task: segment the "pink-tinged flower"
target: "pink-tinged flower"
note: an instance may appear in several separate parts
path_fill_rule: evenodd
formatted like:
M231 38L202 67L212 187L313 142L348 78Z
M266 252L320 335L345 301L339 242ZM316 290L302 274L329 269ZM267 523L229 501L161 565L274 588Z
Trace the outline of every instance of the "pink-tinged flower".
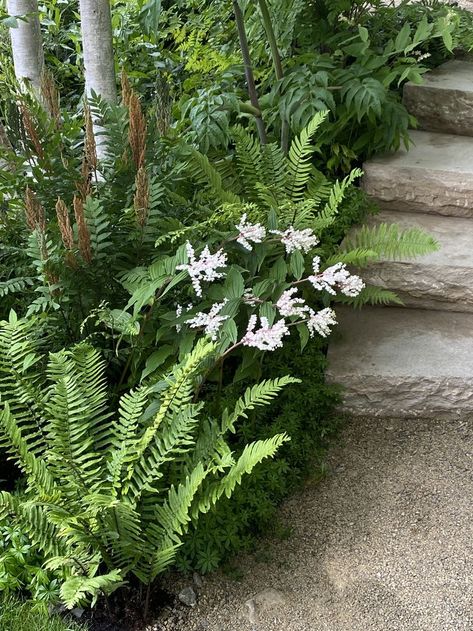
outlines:
M311 229L296 230L292 225L284 231L273 230L272 233L280 236L281 240L285 247L287 253L289 254L295 251L301 251L305 253L309 251L319 243L319 240Z
M276 304L276 306L283 317L300 316L309 311L309 307L305 303L304 299L293 296L297 291L297 287L293 287L283 292Z
M255 331L257 323L257 316L253 314L250 318L247 330L245 335L241 341L244 346L253 347L263 351L271 351L283 346L282 338L290 333L283 318L270 326L267 317L260 317L261 324L260 328Z
M236 240L247 250L251 251L252 247L251 243L261 243L266 236L266 228L259 223L253 224L247 222L247 215L245 212L241 218L239 224L235 226L239 232L239 235Z
M335 325L337 324L335 312L330 308L326 308L318 312L316 312L310 309L309 317L306 322L307 327L312 338L316 332L323 337L327 337L331 332L331 326Z
M211 282L225 276L225 274L216 270L226 266L227 260L227 256L222 249L212 255L207 245L198 259L196 259L194 250L191 244L187 242L186 247L189 263L176 266L176 270L185 270L189 273L195 293L201 298L202 292L201 281Z
M336 295L336 288L346 295L353 297L358 295L364 287L364 283L360 277L349 273L345 264L337 263L320 273L319 272L320 261L319 257L314 257L313 264L314 274L307 278L316 290L326 290L329 294Z
M192 328L198 328L203 327L205 334L210 336L211 339L215 341L217 338L218 333L223 322L229 318L229 316L223 316L219 315L222 309L228 301L226 298L223 302L214 304L209 313L200 312L186 322Z

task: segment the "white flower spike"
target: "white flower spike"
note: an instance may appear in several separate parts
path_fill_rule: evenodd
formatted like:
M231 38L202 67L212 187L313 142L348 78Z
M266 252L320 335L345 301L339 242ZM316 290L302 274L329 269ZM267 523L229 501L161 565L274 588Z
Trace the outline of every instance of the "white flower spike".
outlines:
M266 236L266 228L259 223L253 224L247 221L247 215L245 212L241 218L239 223L235 226L239 232L239 235L236 240L248 251L252 251L252 243L261 243Z

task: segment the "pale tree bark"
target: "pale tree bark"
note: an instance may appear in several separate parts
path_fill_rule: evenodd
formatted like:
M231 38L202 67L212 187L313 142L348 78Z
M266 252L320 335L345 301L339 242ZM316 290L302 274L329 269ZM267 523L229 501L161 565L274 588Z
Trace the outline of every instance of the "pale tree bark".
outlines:
M117 100L117 95L112 35L111 14L109 0L80 0L80 9L86 88L88 97L94 92L108 102L114 104Z
M41 98L41 85L44 66L44 58L37 0L8 0L7 5L8 13L12 16L25 16L25 19L18 19L18 26L10 29L15 74L22 88L30 85L37 97Z
M87 98L94 94L111 104L115 104L117 100L117 94L112 34L111 13L109 0L80 0L80 8L86 94ZM100 125L100 121L94 119L94 134L96 142L97 159L106 158L107 152L103 139L103 129Z

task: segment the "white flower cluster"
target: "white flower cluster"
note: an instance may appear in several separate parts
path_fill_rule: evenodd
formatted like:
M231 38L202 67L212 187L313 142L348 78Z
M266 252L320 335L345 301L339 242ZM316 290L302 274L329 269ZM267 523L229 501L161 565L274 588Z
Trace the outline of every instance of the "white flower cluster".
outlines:
M316 256L313 260L313 268L314 274L307 278L316 290L325 290L332 295L336 294L337 287L341 292L347 296L354 297L359 294L365 285L359 276L350 274L345 264L337 263L320 273L320 257Z
M239 223L235 226L239 232L239 236L237 238L237 242L241 244L247 250L251 251L252 247L251 243L261 243L266 236L266 230L264 226L259 223L253 224L247 222L247 215L245 212L241 218Z
M318 312L316 312L305 303L304 299L293 296L297 291L297 287L293 287L283 293L276 304L281 315L285 317L297 316L302 318L308 329L312 338L316 332L323 337L327 337L331 332L331 326L336 324L335 312L330 308L326 308Z
M201 281L211 282L220 278L224 277L224 273L218 272L217 270L226 266L227 262L227 256L222 249L212 255L207 245L198 259L196 259L194 250L191 244L187 242L186 246L189 262L188 264L179 265L175 268L178 270L187 270L190 276L195 293L201 298L202 292Z
M262 351L272 351L283 345L282 338L290 333L283 318L270 326L267 317L260 317L261 324L260 328L255 331L257 323L257 316L253 314L250 318L247 330L245 335L241 341L242 345L256 348Z
M319 243L319 240L311 229L296 230L292 225L284 231L274 230L270 231L273 234L279 235L283 244L284 244L287 255L297 250L306 253Z
M276 304L276 306L283 317L297 316L302 316L309 311L309 307L305 303L304 299L293 296L297 291L297 287L293 287L283 292Z
M177 305L176 308L176 319L179 318L184 313L192 309L193 306L191 302L185 308L181 305ZM182 328L182 325L176 323L175 327L177 332L180 332Z
M327 337L332 332L330 327L337 324L336 315L333 309L329 308L325 308L317 313L310 308L309 316L306 323L308 329L311 337L313 337L316 332L323 337Z
M217 335L223 322L229 318L229 316L223 316L219 315L223 307L227 304L228 300L224 298L224 301L213 305L209 313L199 312L192 318L187 321L187 324L192 328L198 328L203 327L206 335L210 336L211 339L215 341L217 339Z

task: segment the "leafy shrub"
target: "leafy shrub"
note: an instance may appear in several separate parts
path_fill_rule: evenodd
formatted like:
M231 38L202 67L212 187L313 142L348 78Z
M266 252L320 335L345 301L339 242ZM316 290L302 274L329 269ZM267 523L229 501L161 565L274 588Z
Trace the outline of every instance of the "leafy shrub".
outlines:
M297 380L287 377L265 381L248 389L231 410L224 410L219 422L206 414L201 403L194 402L194 382L216 347L210 342L199 343L180 365L152 385L133 390L122 396L116 410L109 404L103 366L98 352L85 345L50 355L48 360L38 352L33 320L19 322L12 313L10 321L1 323L2 365L0 391L3 407L0 417L0 426L4 444L25 474L28 486L25 496L0 492L0 516L13 515L33 542L44 554L46 567L64 573L59 595L66 606L73 607L88 598L113 592L130 573L147 586L172 563L191 521L208 512L222 496L230 496L243 477L264 459L273 455L288 438L285 432L247 444L237 459L225 439L227 432L234 432L237 421L256 407L269 403L284 386Z
M282 293L304 280L304 272L314 255L325 256L324 233L337 225L338 209L358 172L333 185L310 164L317 147L312 141L325 116L319 113L293 142L287 158L274 142L261 149L253 136L239 126L232 131L235 152L224 162L211 163L206 156L190 148L173 150L161 139L153 140L129 130L147 127L137 99L124 85L124 97L134 125L119 123L126 110L96 103L107 126L110 151L101 178L95 178L94 144L87 131L83 146L67 145L63 133L67 132L69 142L82 132L76 120L56 126L32 105L24 130L31 142L20 144L16 154L7 153L15 167L1 175L9 202L9 214L3 224L5 261L0 270L0 287L9 297L4 307L24 305L26 314L44 313L42 321L53 341L52 350L87 337L103 348L116 382L135 384L151 370L170 363L190 350L197 331L185 323L194 320L218 303L222 305L226 349L233 345L251 315L258 314L272 324L276 316L274 306ZM229 265L224 284L214 284L204 297L197 297L185 272L175 275L177 268L188 264L189 245L176 248L175 244L191 238L197 251L224 243ZM321 265L321 272L335 263L363 264L387 252L377 227L351 252L344 250ZM391 256L403 251L424 252L434 247L432 240L411 229L400 236L391 234ZM250 249L241 245L236 227L245 215L247 225L259 225L267 237ZM280 236L289 229L310 235L311 247L302 251L298 247L288 255ZM358 300L384 301L394 297L378 289L364 292ZM192 308L176 320L176 304L185 306L192 302ZM256 302L249 304L243 294L256 288ZM70 147L70 154L57 158L62 146ZM37 165L32 172L21 173L31 161ZM254 356L254 350L242 357L243 363ZM299 333L307 338L307 329L299 326ZM183 217L192 206L195 214ZM17 217L25 209L26 220ZM331 293L325 291L325 305ZM13 265L17 274L10 278ZM152 147L158 159L150 156ZM185 154L188 165L181 165ZM270 231L280 232L277 239ZM161 346L153 352L157 340Z

